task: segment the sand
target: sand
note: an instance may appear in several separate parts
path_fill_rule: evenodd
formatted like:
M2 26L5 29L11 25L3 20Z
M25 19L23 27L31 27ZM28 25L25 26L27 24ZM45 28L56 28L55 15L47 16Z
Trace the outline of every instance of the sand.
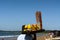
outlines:
M11 38L0 38L0 40L17 40L17 38L13 37Z
M38 35L37 40L44 40L50 37L48 36L39 36Z

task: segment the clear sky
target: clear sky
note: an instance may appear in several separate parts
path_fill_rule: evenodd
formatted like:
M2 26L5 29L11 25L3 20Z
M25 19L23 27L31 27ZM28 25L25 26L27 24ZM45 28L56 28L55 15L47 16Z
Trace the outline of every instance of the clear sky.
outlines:
M41 11L42 13L43 27L44 29L49 30L59 30L60 28L60 0L0 0L0 30L21 30L21 26L24 24L35 24L36 23L35 12L37 11Z

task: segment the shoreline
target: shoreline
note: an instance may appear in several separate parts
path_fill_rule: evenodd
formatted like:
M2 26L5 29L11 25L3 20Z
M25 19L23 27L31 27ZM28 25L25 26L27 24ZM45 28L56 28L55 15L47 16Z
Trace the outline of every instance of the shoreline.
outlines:
M0 40L4 40L2 39L7 40L17 40L17 37L20 35L16 35L14 36L0 36ZM36 39L39 40L46 40L44 39L49 38L49 36L44 36L46 35L42 36L37 36Z
M37 35L36 40L46 40L46 39L50 40L50 37L48 36L38 36ZM0 40L17 40L17 37L7 37L5 38L0 38ZM57 38L53 38L53 40L60 39L60 37L55 37Z

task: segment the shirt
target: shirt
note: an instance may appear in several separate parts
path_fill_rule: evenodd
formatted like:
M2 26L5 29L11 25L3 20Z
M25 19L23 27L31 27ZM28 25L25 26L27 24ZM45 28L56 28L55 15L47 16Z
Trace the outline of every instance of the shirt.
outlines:
M33 40L32 35L31 35L22 34L18 36L17 40L32 40L32 38Z

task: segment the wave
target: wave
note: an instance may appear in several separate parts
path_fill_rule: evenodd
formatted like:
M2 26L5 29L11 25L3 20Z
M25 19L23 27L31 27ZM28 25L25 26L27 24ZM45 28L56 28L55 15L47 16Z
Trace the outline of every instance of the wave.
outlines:
M0 36L0 38L5 38L14 37L18 37L20 35L9 35L7 36Z

